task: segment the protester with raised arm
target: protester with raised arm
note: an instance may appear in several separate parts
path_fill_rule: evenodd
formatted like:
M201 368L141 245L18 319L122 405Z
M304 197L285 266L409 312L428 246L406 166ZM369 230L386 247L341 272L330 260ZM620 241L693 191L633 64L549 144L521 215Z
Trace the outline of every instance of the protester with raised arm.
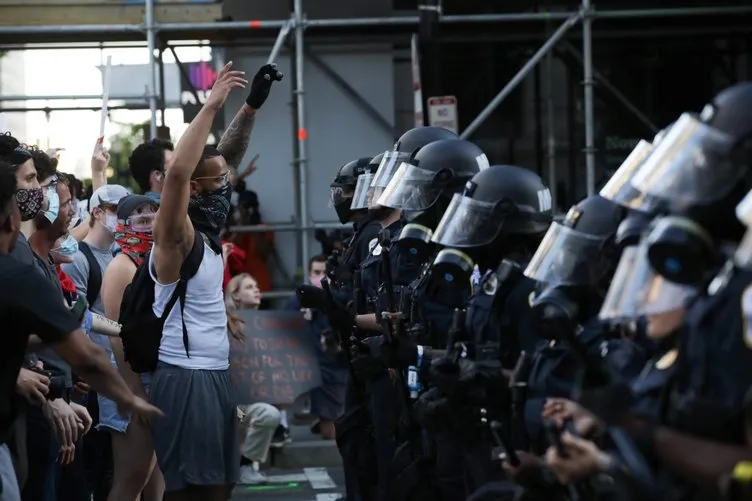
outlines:
M229 212L231 192L229 165L237 166L245 152L257 111L267 98L273 81L283 78L274 65L263 66L254 77L247 100L230 125L216 148L205 146L215 115L224 105L231 89L244 88L248 83L243 72L232 70L232 63L228 63L219 73L207 101L176 145L173 162L167 169L161 195L161 202L153 231L154 244L149 263L149 270L155 283L154 314L161 316L178 288L184 288L183 299L173 301L164 325L158 355L159 362L153 376L149 400L164 410L165 417L154 422L152 432L158 463L165 480L165 500L202 499L213 501L225 501L238 478L239 460L235 399L229 375L229 342L227 334L227 316L222 289L223 269L222 248L219 235ZM201 251L200 265L193 276L185 276L184 266L196 253L196 247Z

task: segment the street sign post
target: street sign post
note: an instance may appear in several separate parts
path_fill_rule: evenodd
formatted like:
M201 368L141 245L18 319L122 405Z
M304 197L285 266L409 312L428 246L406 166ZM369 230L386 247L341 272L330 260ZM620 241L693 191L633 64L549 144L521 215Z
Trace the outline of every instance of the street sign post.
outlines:
M457 107L457 98L454 96L442 96L440 97L430 97L427 101L428 109L429 125L445 128L459 134Z

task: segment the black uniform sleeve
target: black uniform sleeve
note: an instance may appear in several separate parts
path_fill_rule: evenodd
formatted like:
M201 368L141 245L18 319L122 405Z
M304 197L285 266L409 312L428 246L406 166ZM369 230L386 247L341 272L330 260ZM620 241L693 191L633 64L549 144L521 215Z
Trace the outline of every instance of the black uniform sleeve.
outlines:
M365 225L359 235L355 243L354 256L354 260L359 264L363 262L370 253L369 243L378 237L379 233L381 230L381 226L378 221L372 220Z
M34 269L33 266L17 266L10 269L5 268L0 276L3 284L13 284L0 288L0 301L9 306L12 311L24 319L31 332L37 335L46 343L50 343L63 340L72 332L81 327L78 319L63 304L63 299L58 288Z

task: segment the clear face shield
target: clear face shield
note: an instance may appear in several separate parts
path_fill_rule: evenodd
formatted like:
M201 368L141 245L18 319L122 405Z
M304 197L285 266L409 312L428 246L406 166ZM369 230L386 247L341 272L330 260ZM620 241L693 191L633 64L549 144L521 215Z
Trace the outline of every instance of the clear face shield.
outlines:
M590 285L598 282L601 278L601 252L604 242L602 238L586 234L554 222L550 227L524 272L525 276L552 287L561 286L567 286Z
M599 195L604 198L625 207L630 207L635 208L631 205L641 194L632 186L631 182L638 169L654 149L653 145L645 140L641 140L600 191Z
M368 209L373 195L373 189L370 187L375 174L367 173L366 174L362 174L358 177L351 204L351 210L359 210Z
M401 164L408 161L410 157L409 153L394 151L386 151L383 156L380 164L371 182L372 193L371 197L369 207L375 207L379 205L378 201L394 176Z
M734 257L734 262L738 267L749 270L752 269L752 192L751 190L737 206L735 211L738 220L744 224L747 228L746 232L735 252Z
M642 316L651 316L683 309L699 293L696 287L674 283L653 271L648 259L648 241L643 241L640 245L629 247L624 250L599 314L600 320L615 323L629 323Z
M641 194L629 206L639 210L647 197L669 200L682 207L711 202L734 185L735 181L741 174L742 170L735 168L729 157L733 147L733 140L730 136L703 123L690 114L685 113L677 121L639 168L632 179L632 186Z
M432 240L443 246L458 248L479 247L487 244L494 240L503 223L503 217L494 217L498 212L495 204L480 201L455 193L435 231Z
M435 203L441 193L443 186L432 182L436 176L437 172L422 169L411 164L403 162L394 174L389 184L377 200L376 204L385 207L407 211L423 211Z

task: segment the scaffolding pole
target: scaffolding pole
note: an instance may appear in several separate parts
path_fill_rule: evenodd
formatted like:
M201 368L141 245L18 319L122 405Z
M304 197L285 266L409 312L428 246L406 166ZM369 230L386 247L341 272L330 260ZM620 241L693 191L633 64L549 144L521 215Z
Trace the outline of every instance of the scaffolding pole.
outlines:
M752 14L752 6L731 6L727 7L697 7L631 10L632 9L591 11L591 19L622 19L684 17L727 16ZM104 37L115 34L144 33L145 25L127 24L110 24L106 25L15 26L0 26L0 35L100 35ZM190 31L207 33L252 31L256 29L281 29L289 20L275 20L222 21L195 23L177 23L153 24L154 29L160 32L169 33ZM550 20L566 20L572 12L535 12L533 13L515 13L442 16L441 22L449 24L462 23L532 22ZM419 16L398 16L379 18L326 19L300 19L303 28L368 27L388 25L418 25Z
M477 130L480 126L529 73L564 36L582 17L583 11L570 15L567 19L538 50L507 84L467 127L459 136L463 139L467 139L471 134Z
M154 16L155 9L154 6L154 0L145 0L145 12L144 17L148 50L149 52L149 83L148 98L150 113L150 138L157 138L157 111L158 107L157 90L158 81L157 72L157 62L155 58L156 42L156 32Z
M295 50L295 85L297 125L297 157L294 161L298 172L299 188L299 220L302 226L306 226L309 222L308 205L307 158L307 138L304 85L304 38L305 20L302 0L294 0L295 40L294 46ZM300 253L301 259L300 268L304 273L309 259L309 233L304 231L301 235L300 242Z
M16 95L0 95L0 102L42 101L83 100L89 100L102 101L102 95L60 95L56 96L46 95L32 95L28 96ZM146 102L147 98L146 94L140 95L118 96L111 96L107 99L111 101L133 101Z
M594 92L592 50L592 8L590 0L582 0L583 65L584 108L585 136L586 181L587 197L595 194L596 166L594 99Z

